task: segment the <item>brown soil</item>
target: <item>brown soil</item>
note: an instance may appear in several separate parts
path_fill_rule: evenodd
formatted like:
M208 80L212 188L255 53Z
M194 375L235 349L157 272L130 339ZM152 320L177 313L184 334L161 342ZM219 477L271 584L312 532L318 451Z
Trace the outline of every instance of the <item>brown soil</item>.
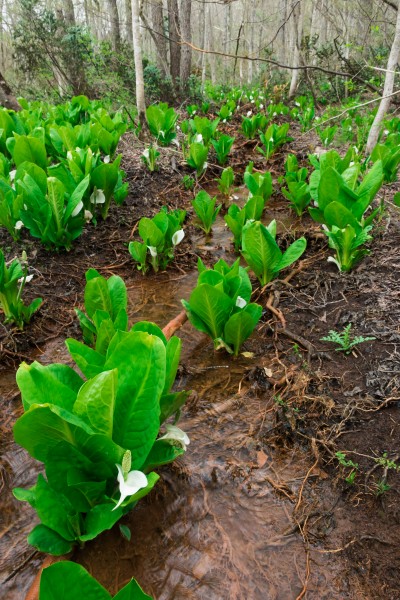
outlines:
M388 213L377 228L371 254L350 274L341 275L327 261L327 244L310 218L293 219L278 192L267 205L265 220L277 218L282 244L306 232L310 243L300 269L287 283L277 282L262 291L255 285L254 300L275 310L266 309L255 335L246 342L244 350L252 354L234 359L212 350L212 343L186 323L181 331L183 351L177 387L194 391L182 415L182 427L192 439L185 457L161 472L161 483L123 522L133 531L130 543L121 536L118 525L75 554L74 559L83 563L113 594L133 576L158 600L193 598L213 600L254 599L399 599L399 474L378 465L374 458L398 459L400 435L399 424L400 376L398 346L400 340L399 213ZM113 207L107 222L88 227L69 253L49 253L27 237L23 240L35 278L29 286L29 297L42 296L46 302L23 333L1 324L0 341L2 414L0 450L1 498L0 553L3 558L1 582L2 597L11 600L23 598L43 557L26 544L26 536L36 519L32 510L11 497L12 487L33 485L40 466L13 444L11 426L22 412L14 375L20 361L71 362L62 342L69 336L81 338L73 307L82 306L85 270L93 266L106 276L117 274L124 278L130 293L130 321L154 320L162 327L181 310L180 299L188 297L196 279L197 255L210 265L219 257L234 258L229 236L220 217L212 237L206 240L189 221L184 242L179 246L175 263L164 273L143 277L134 267L126 248L140 217L153 214L163 205L188 207L193 193L184 191L180 180L186 171L173 151L164 151L160 171L152 175L139 163L140 145L127 135L121 145L131 193L123 207ZM266 166L251 144L238 136L231 165L240 174L251 157L257 168L269 168L275 176L283 169L283 154L277 154ZM377 338L359 346L347 357L319 339L331 329L341 330L350 321L356 334ZM345 480L351 469L338 465L337 450L358 465L355 481L350 485ZM22 250L1 231L2 246L10 259ZM211 191L220 168L211 166L202 185ZM291 147L305 159L307 151L297 145ZM385 482L391 488L379 495ZM284 315L285 329L277 316Z

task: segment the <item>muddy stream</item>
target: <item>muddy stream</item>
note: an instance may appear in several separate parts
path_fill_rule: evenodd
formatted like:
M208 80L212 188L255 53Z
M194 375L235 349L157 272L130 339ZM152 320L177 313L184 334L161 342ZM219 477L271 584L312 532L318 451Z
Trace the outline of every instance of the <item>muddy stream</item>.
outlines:
M191 442L186 454L173 465L160 471L161 478L154 491L122 520L133 532L130 543L121 535L118 525L75 553L74 560L80 562L114 594L134 575L145 590L157 600L193 598L199 600L294 600L301 596L307 572L306 557L307 548L292 518L301 484L311 464L305 448L283 449L268 441L276 424L272 389L257 383L254 373L268 367L273 357L273 348L262 328L243 347L252 356L233 359L222 352L214 354L211 341L186 323L179 333L184 343L176 388L194 390L178 425L189 434ZM0 393L7 408L1 419L1 460L0 553L2 557L1 598L5 600L22 600L40 564L43 557L27 544L26 537L36 520L33 509L11 497L11 488L34 485L39 465L12 442L11 427L21 411L14 370L1 373ZM143 319L155 321L162 327L181 310L180 298L188 298L197 278L197 270L186 273L173 271L144 278L137 272L126 282L129 292L130 323ZM310 599L337 599L346 597L340 583L340 558L309 547L312 566L306 597ZM193 246L210 252L213 258L227 257L231 262L230 235L220 217L212 238L206 240L200 233L193 241ZM55 339L36 358L42 362L71 362L64 347L64 339ZM311 477L308 485L317 486L319 482Z

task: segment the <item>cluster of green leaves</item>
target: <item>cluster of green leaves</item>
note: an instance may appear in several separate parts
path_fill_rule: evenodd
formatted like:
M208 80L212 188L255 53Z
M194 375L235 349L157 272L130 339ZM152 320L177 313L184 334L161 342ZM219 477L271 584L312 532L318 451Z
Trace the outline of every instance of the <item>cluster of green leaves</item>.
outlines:
M267 117L263 113L258 113L254 115L249 114L245 117L242 117L242 121L241 128L244 136L248 139L254 139L260 132L264 132L268 125L269 121Z
M297 119L302 127L302 132L306 131L310 128L313 121L315 117L315 109L314 104L312 98L305 96L300 96L295 99L295 107L292 109L291 114L292 117Z
M76 600L83 597L87 600L111 600L112 597L102 585L98 582L80 565L76 563L68 561L61 561L50 566L43 570L40 581L39 600L55 600ZM150 596L144 593L136 581L133 578L129 583L122 588L114 597L113 595L114 600L151 600Z
M166 103L161 103L149 106L146 111L146 118L150 131L157 139L157 140L161 145L166 146L170 145L172 141L176 138L176 124L178 116L175 110Z
M229 196L231 188L234 182L235 175L232 167L226 167L222 172L220 178L216 179L218 183L218 188L221 194L225 196Z
M110 528L144 496L151 490L159 478L153 469L170 462L183 453L184 447L177 436L167 435L158 439L160 426L180 409L187 396L185 392L171 392L178 366L181 346L180 340L174 337L167 341L162 331L153 323L141 322L134 325L130 331L116 330L107 344L98 345L104 333L97 326L107 307L112 310L123 304L124 291L120 281L105 282L112 306L100 296L104 289L95 273L89 273L85 303L97 327L95 349L74 339L66 340L68 350L84 378L71 367L61 364L42 365L37 362L21 365L16 375L25 412L14 425L14 439L29 452L32 457L44 463L45 475L39 474L36 485L27 490L18 488L13 491L16 497L31 504L42 522L30 532L28 541L41 551L59 555L69 552L76 543L82 544ZM130 476L136 477L138 473L144 482L129 492ZM112 325L117 327L117 318Z
M135 241L129 243L128 249L134 261L138 263L137 268L145 274L150 264L155 272L166 267L169 262L174 258L174 247L181 242L184 236L182 225L186 216L186 211L182 210L169 210L165 207L151 219L146 217L140 218L138 229L143 242Z
M40 238L46 247L61 247L70 248L72 241L81 234L85 220L95 219L97 210L106 219L112 197L120 205L128 194L128 185L121 182L124 174L120 167L121 156L111 162L110 158L115 152L116 146L127 125L119 117L112 117L101 107L90 113L90 102L85 96L72 100L70 109L57 107L44 118L40 109L27 108L17 114L10 111L0 110L0 124L3 128L0 138L0 224L5 226L14 239L19 239L21 226L26 226L34 237ZM74 125L64 120L69 114L74 123L77 115L87 121ZM108 151L107 155L102 158L101 151Z
M79 309L75 310L80 323L85 343L92 347L101 354L105 354L111 340L117 331L127 331L128 324L127 305L127 293L125 284L119 276L112 276L107 280L94 269L89 269L86 273L86 283L84 295L84 301L86 314Z
M150 172L154 172L156 168L156 163L161 153L151 143L148 148L145 148L141 156L142 162L146 165Z
M29 323L32 316L39 308L44 300L37 298L31 302L27 307L22 300L22 294L26 283L32 276L28 276L28 267L26 253L23 251L21 263L18 259L14 259L8 267L7 267L2 250L0 248L0 307L4 314L6 323L13 323L22 330L25 323Z
M186 135L186 139L182 147L188 165L195 170L199 178L207 168L207 159L210 145L212 141L216 141L216 132L220 119L218 118L212 121L206 117L195 116L194 118L181 123L181 131ZM225 152L229 145L226 139L229 136L225 136L219 148L221 159L225 159L229 152L230 146L224 157Z
M373 150L369 159L374 163L379 160L382 162L382 166L385 182L395 182L397 179L400 162L400 134L390 134L387 138L384 144L378 143Z
M226 162L230 151L235 140L236 139L225 134L220 134L217 139L212 139L211 141L216 153L217 160L220 165L224 165Z
M338 130L338 125L333 125L335 126L329 126L323 129L321 127L317 127L316 130L320 138L322 145L326 148L332 144L335 136Z
M211 198L209 194L203 190L200 190L192 202L193 208L200 222L199 226L207 235L210 234L212 227L220 210L222 205L216 206L216 197Z
M265 132L260 134L260 140L265 148L258 146L257 149L267 160L276 152L276 150L280 147L294 138L287 136L290 124L286 123L281 125L271 124Z
M272 177L270 172L261 173L253 170L253 163L251 162L247 167L244 176L244 185L248 188L250 196L261 196L266 203L273 193Z
M307 182L308 172L307 167L299 168L297 157L293 154L289 154L285 163L285 174L283 179L286 183L286 187L281 188L281 192L289 201L291 206L297 215L301 216L311 200L311 197Z
M250 280L246 271L239 263L239 259L231 266L221 259L216 263L212 269L207 269L200 258L198 262L199 275L196 288L191 293L189 302L182 300L182 304L187 312L188 318L194 327L210 336L213 340L215 349L223 348L237 356L244 341L250 336L257 324L262 314L262 306L250 302L252 288Z
M242 235L242 254L246 262L253 271L259 280L262 286L264 286L277 276L280 271L294 263L303 253L306 248L306 241L304 237L298 239L289 246L283 254L276 241L276 222L274 219L266 228L260 221L248 221L243 228Z
M374 217L379 209L373 210L367 217L365 214L383 183L383 174L382 161L378 160L360 183L360 164L351 164L351 150L343 159L333 150L320 156L319 161L311 159L317 168L310 176L310 193L315 205L309 209L310 214L314 220L322 224L325 233L329 239L329 246L335 250L335 256L328 259L336 264L340 271L350 271L368 252L364 245L373 238L370 234Z
M234 203L231 204L224 218L228 227L234 235L234 243L235 251L239 252L241 248L243 228L248 221L260 220L265 206L264 198L258 195L256 196L251 196L247 201L243 208L240 207Z

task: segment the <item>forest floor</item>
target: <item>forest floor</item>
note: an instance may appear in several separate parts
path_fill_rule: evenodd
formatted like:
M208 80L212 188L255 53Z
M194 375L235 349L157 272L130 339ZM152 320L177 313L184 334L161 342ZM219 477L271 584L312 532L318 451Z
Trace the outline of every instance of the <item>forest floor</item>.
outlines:
M350 274L341 274L327 261L328 251L326 240L310 217L294 218L279 191L267 203L264 222L276 217L280 242L283 246L304 233L309 241L306 252L285 281L277 281L262 291L256 283L253 298L266 309L255 333L244 345L245 354L235 359L222 352L214 353L211 341L186 323L179 333L184 344L176 388L193 390L179 423L192 440L185 457L161 471L161 483L123 521L132 531L131 542L123 538L117 525L73 556L114 593L134 575L146 591L158 600L182 599L233 600L366 599L399 600L399 570L400 474L385 463L385 457L397 461L400 454L400 325L400 213L390 206L376 228L370 255ZM22 238L34 276L27 295L45 298L44 304L24 332L0 325L0 393L1 397L0 482L0 555L4 558L0 583L4 600L22 599L43 558L27 544L26 537L36 519L32 509L13 498L11 488L34 484L39 466L14 444L11 426L23 411L14 375L21 361L72 362L64 346L65 338L81 336L73 307L82 307L86 269L95 267L105 276L120 274L128 286L130 322L152 320L162 327L181 311L180 298L188 298L197 278L197 256L210 266L220 257L234 261L231 237L220 215L212 236L207 238L195 228L190 202L194 192L184 190L180 179L187 171L172 150L164 151L159 171L151 175L139 161L142 145L128 134L120 144L131 193L122 207L113 206L108 220L87 228L69 253L49 253L29 238ZM141 276L127 252L127 243L134 238L138 218L154 215L163 205L190 209L185 239L177 248L176 259L164 273ZM314 140L306 135L274 155L267 165L254 150L255 143L237 136L231 160L239 184L248 161L253 159L257 170L271 169L274 180L283 170L284 156L292 150L304 162ZM332 329L341 330L350 322L356 334L377 338L360 345L347 357L319 339ZM200 185L210 193L217 193L214 179L221 170L210 165ZM0 239L8 259L22 251L2 231ZM354 483L345 482L352 469L339 464L338 450L357 465ZM390 200L396 184L383 191ZM233 193L241 199L244 191L240 187Z

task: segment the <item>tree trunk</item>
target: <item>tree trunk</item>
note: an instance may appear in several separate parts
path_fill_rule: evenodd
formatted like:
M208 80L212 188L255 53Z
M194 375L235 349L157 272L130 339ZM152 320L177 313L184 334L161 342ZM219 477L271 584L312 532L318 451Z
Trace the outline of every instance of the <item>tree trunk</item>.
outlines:
M144 88L143 63L142 60L142 49L139 12L139 0L132 0L132 25L133 37L134 59L135 67L136 89L136 102L139 120L143 130L147 130L146 115L146 110Z
M133 42L132 19L132 9L131 0L125 0L125 21L126 25L125 30L126 39L129 45L133 47Z
M12 92L9 86L5 80L1 72L0 73L0 105L8 109L11 109L15 111L20 111L21 107Z
M151 7L151 12L152 26L154 33L153 38L157 53L157 65L164 75L168 75L169 72L168 63L167 47L164 30L163 9L163 4L162 0L152 0Z
M66 25L72 27L76 25L75 15L74 10L73 0L66 0L63 4L64 10L63 9L64 15L64 17Z
M181 47L180 81L180 88L183 93L187 88L188 80L191 73L192 49L184 43ZM191 0L181 0L180 24L181 28L181 37L182 41L191 43Z
M111 24L111 35L112 47L113 51L118 51L120 48L121 40L119 18L118 9L116 0L107 0L109 9Z
M397 14L395 34L388 61L384 87L382 98L376 115L369 133L366 148L366 153L370 155L378 140L381 124L390 106L391 100L391 95L393 91L395 76L395 72L399 58L400 52L400 3Z
M301 4L298 4L292 14L293 22L293 32L294 36L293 53L293 67L300 67L300 57L303 27L304 11ZM288 96L290 100L296 93L299 81L299 76L300 72L298 68L296 68L292 72L292 76Z
M214 48L214 38L213 23L212 14L211 14L213 6L212 4L207 4L208 16L208 49L212 51ZM214 53L209 55L209 60L211 75L211 81L214 86L216 83L216 68L215 57Z
M181 48L178 43L180 39L179 14L178 9L178 4L177 0L167 0L168 11L170 47L170 72L175 86L180 75L181 52Z

